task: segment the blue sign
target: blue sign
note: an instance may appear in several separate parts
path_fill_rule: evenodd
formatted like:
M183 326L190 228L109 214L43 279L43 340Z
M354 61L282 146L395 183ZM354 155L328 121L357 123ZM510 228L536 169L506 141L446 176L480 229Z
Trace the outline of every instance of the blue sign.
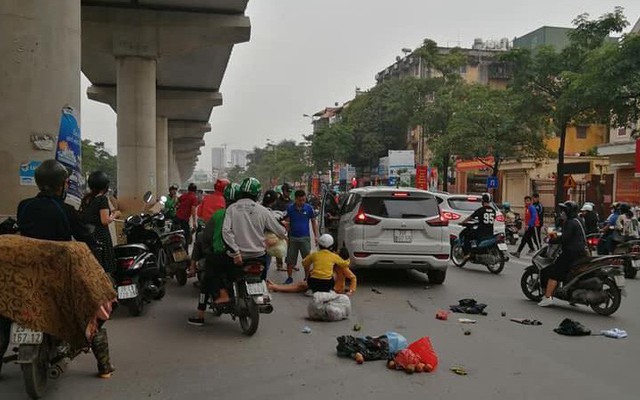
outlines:
M81 171L81 134L75 117L73 108L69 107L63 107L56 150L56 155L55 159L64 165L70 171L69 184L67 191L67 202L77 207L79 207L82 196L83 177Z
M489 176L487 179L487 188L490 189L497 189L498 187L498 177L496 176Z
M396 186L398 182L399 177L397 176L390 176L388 179L388 186Z
M28 161L30 162L20 164L20 170L19 174L20 178L20 185L25 186L36 186L35 177L35 170L41 163L41 161Z

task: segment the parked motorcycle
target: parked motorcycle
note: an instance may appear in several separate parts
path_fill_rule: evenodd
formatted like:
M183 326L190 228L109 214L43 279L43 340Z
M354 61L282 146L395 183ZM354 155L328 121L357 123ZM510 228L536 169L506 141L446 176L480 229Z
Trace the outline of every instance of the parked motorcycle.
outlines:
M211 307L215 316L220 316L223 314L230 314L233 320L238 318L242 332L248 336L252 336L257 331L259 323L259 317L261 313L269 314L273 312L273 308L266 284L261 275L265 267L263 259L244 260L242 270L232 282L226 283L231 297L230 303L218 304L213 303Z
M567 301L573 304L581 304L589 306L598 314L608 316L616 312L620 306L624 293L625 279L623 269L623 256L608 256L587 257L574 266L565 280L560 283L554 294L555 298ZM560 252L560 245L545 245L535 252L532 259L532 265L526 268L521 278L521 288L525 296L529 299L537 302L541 300L544 294L544 288L541 281L541 274L544 269L552 265Z
M519 232L522 227L522 220L519 213L515 213L515 220L505 223L505 230L506 242L511 245L516 245L520 237Z
M464 224L465 228L460 234L460 237L456 238L452 243L451 258L455 266L462 268L468 262L484 265L492 274L500 274L504 268L505 263L509 260L504 234L497 234L490 238L482 240L477 243L474 239L471 243L470 253L468 259L464 249L464 242L467 235L477 226L477 222L469 221Z
M15 362L20 365L27 394L33 399L39 399L45 394L49 379L58 379L66 369L69 363L83 351L81 350L73 350L69 344L50 335L21 326L12 322L10 331L9 344L8 348L12 354L6 355L0 362L5 363Z
M631 240L623 242L617 244L613 254L623 256L624 260L624 273L626 279L634 279L637 275L640 268L640 240ZM587 235L587 243L593 254L600 254L597 248L603 248L603 246L599 246L602 239L603 241L603 233L595 233Z

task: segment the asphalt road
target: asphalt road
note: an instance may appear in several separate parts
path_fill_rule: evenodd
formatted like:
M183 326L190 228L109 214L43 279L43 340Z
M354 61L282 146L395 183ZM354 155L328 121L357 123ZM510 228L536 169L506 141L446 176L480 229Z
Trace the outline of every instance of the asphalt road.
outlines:
M65 375L50 385L46 399L197 399L225 397L236 399L391 399L570 399L636 399L638 385L634 378L640 351L639 280L627 282L628 297L624 298L621 309L613 317L600 317L585 307L564 306L542 309L524 298L520 291L519 280L527 259L510 262L501 275L495 276L482 267L451 268L443 286L430 285L423 274L400 271L371 271L359 274L359 289L353 300L353 314L348 321L330 323L305 321L307 298L301 295L274 294L275 313L262 316L258 333L250 338L242 336L238 323L225 316L218 318L208 315L206 327L188 327L185 319L195 311L197 291L193 286L178 287L171 283L167 298L148 306L143 317L131 318L122 309L108 325L113 361L118 370L111 380L95 379L95 363L92 355L83 355L75 360ZM335 356L336 336L352 333L354 323L362 324L362 335L377 335L394 329L411 341L429 335L440 358L439 368L433 373L409 375L386 369L384 361L368 362L363 365ZM435 312L470 296L488 305L488 316L478 316L475 326L457 323L457 318L465 315L452 314L448 321L435 320ZM616 327L628 330L630 338L619 340L598 336L574 338L557 335L553 330L566 317L578 320L594 331ZM19 368L14 365L6 365L0 383L0 399L26 399ZM543 326L524 326L509 321L509 317L533 318L543 322ZM457 376L448 370L453 365L466 368L468 376ZM305 324L311 327L312 334L300 333ZM272 278L283 281L284 273L272 273ZM465 329L471 329L472 335L464 336Z

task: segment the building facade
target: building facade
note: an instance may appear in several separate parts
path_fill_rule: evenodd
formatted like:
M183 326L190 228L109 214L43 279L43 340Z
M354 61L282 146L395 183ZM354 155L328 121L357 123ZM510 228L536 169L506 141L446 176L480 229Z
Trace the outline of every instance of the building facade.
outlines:
M223 147L215 147L211 149L211 157L212 169L216 171L222 171L226 169L226 149Z
M247 167L247 156L252 152L245 150L232 149L230 153L230 158L231 158L230 162L232 167L238 167L243 168L243 169Z

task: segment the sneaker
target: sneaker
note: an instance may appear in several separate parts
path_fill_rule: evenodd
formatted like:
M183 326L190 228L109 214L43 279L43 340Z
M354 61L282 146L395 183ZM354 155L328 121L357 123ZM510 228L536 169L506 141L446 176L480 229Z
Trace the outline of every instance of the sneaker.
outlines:
M551 297L543 297L543 298L538 304L538 306L542 307L546 307L550 306L554 304L553 298Z
M288 277L284 282L285 285L288 285L293 283L293 279L292 277Z
M510 253L513 257L517 258L520 258L520 253L518 252L512 252Z
M191 317L188 319L188 323L189 325L198 326L203 326L204 324L204 320L203 318Z

